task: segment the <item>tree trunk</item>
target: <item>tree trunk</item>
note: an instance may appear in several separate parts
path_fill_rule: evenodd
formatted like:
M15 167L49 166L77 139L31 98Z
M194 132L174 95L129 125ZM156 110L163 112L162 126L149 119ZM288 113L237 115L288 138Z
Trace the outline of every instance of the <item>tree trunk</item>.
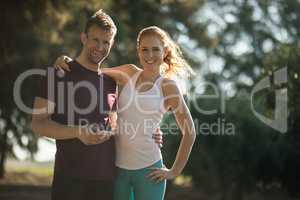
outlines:
M221 173L220 179L220 183L221 189L220 187L221 195L221 200L227 200L228 189L229 187L228 188L229 183L228 182L227 183L228 179L226 179L225 175L224 170L220 169L222 170Z
M238 177L238 179L235 184L235 186L233 190L233 195L232 199L235 200L243 200L243 182L242 177Z
M6 157L7 149L7 132L5 129L1 142L0 150L1 152L0 167L0 179L4 178L5 170L5 165L4 167Z

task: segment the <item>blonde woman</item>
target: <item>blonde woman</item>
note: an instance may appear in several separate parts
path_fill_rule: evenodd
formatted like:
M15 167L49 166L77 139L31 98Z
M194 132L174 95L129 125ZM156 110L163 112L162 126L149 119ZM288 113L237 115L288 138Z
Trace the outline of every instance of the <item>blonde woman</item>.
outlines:
M99 74L103 73L113 78L122 89L119 95L118 104L118 112L116 142L116 161L115 163L118 168L118 174L115 187L114 200L128 200L130 197L130 192L133 188L135 200L162 200L164 196L167 179L172 179L181 174L182 171L188 160L196 135L193 120L175 81L171 79L174 74L189 70L189 66L182 55L180 49L165 31L156 26L151 26L141 30L137 39L137 51L142 70L135 65L129 64L111 68L106 68L99 70ZM153 132L159 125L164 114L170 110L173 112L182 134L181 142L173 166L169 169L164 166L160 149L151 137ZM70 70L62 56L57 61L55 66L61 69Z

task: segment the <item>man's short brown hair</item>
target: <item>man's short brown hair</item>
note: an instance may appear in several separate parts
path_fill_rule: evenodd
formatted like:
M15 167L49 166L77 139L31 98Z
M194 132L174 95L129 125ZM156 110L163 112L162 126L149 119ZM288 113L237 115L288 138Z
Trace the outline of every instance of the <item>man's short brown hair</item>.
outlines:
M104 30L107 31L111 32L114 36L116 34L117 30L116 26L111 17L107 14L101 9L100 9L91 16L88 20L85 27L85 32L87 35L89 28L93 25L95 25Z

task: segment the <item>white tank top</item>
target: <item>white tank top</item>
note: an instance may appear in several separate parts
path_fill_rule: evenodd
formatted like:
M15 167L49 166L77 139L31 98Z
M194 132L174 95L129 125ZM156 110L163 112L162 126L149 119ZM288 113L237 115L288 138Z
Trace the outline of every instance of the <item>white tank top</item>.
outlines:
M153 134L159 126L163 115L166 111L164 107L164 97L161 88L161 83L164 77L159 77L154 83L152 88L144 92L138 92L135 86L138 78L142 71L139 71L133 75L126 85L123 88L119 96L118 103L118 132L116 136L116 166L121 168L133 170L147 167L162 159L161 150L152 137Z

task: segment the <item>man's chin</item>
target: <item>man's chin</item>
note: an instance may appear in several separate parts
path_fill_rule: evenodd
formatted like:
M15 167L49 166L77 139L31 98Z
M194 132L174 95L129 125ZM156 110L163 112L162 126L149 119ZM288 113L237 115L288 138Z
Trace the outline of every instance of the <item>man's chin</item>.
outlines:
M98 64L102 62L102 60L92 60L91 62L94 64Z
M102 62L104 59L105 58L90 58L89 61L94 64L98 64Z

